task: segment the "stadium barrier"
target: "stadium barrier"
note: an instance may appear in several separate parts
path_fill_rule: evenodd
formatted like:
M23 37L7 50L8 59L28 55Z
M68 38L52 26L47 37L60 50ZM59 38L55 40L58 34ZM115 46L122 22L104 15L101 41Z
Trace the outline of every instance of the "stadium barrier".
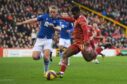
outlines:
M3 57L31 57L32 55L32 51L34 50L30 49L25 49L11 48L7 48L3 49ZM56 51L57 50L53 49L53 56L56 56Z
M93 13L109 21L113 22L113 23L118 25L124 28L125 29L125 33L127 36L127 25L124 25L117 21L113 20L113 19L103 15L102 14L91 9L81 4L74 1L73 0L73 4L77 5L84 9Z
M0 48L0 57L31 57L32 55L32 49L24 49L10 48L4 48L6 49ZM125 49L106 49L102 51L102 55L103 54L108 57L114 56L121 55L127 56L127 48ZM53 49L53 54L51 55L55 56L53 57L58 56L58 51L57 50L59 49ZM81 57L82 56L81 53L77 53L79 54L74 55L74 57Z
M3 49L3 57L28 57L32 56L32 49L24 49L10 48L5 48L7 49Z

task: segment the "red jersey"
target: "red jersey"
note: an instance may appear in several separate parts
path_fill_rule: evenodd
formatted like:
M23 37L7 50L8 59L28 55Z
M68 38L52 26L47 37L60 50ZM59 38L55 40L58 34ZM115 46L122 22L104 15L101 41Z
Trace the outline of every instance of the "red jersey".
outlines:
M73 40L74 38L74 43L81 44L82 44L89 41L89 31L87 25L86 19L85 16L82 15L81 14L77 20L74 20L74 18L62 18L65 20L69 21L74 22L74 30L72 34Z

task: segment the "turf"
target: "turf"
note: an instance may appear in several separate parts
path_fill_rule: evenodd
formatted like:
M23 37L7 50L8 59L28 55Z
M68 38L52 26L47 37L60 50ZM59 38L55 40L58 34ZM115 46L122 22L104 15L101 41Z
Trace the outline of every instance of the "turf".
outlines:
M104 58L99 57L100 62L101 62L100 64L88 63L85 61L80 57L75 57L71 58L71 64L68 68L63 78L62 79L58 78L50 81L46 80L47 79L43 77L43 71L42 62L44 60L34 61L33 62L32 58L0 58L0 84L127 84L127 56L120 56L116 57L109 57L102 59ZM49 69L52 69L56 71L59 71L59 68L58 63L59 59L60 58L56 57L54 59L53 57L53 62L51 64L51 68Z

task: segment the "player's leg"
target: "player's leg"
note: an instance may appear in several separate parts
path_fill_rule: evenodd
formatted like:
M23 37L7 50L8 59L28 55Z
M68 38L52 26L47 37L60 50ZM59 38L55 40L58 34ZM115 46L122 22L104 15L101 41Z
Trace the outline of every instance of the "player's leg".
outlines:
M68 58L75 54L77 54L80 50L78 46L74 44L69 47L67 49L64 53L63 55L62 64L60 68L60 71L58 75L60 75L60 77L62 77L67 67L68 63Z
M33 59L35 60L39 60L40 59L41 51L33 51L32 54Z
M60 60L59 65L61 65L62 61L63 54L64 50L64 41L61 37L59 40L59 52Z
M65 50L71 45L71 40L69 39L65 39L65 46L64 44ZM70 65L70 56L68 59L68 65Z
M59 65L61 65L62 61L63 54L64 50L64 48L61 44L59 47L59 54L60 58Z
M41 56L42 48L43 43L42 39L37 39L33 48L32 57L34 60L39 60Z
M45 41L43 53L44 57L43 55L44 61L44 72L47 72L49 68L50 59L50 55L52 50L52 39L46 39Z
M43 60L44 58L44 73L48 71L49 67L50 59L50 50L49 49L45 49L43 53L44 53Z

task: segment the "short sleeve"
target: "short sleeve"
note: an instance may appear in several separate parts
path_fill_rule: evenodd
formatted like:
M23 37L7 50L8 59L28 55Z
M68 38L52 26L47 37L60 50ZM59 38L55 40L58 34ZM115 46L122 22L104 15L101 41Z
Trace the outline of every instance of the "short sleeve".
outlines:
M44 15L40 15L38 16L37 17L37 21L42 21L43 20L45 16Z

